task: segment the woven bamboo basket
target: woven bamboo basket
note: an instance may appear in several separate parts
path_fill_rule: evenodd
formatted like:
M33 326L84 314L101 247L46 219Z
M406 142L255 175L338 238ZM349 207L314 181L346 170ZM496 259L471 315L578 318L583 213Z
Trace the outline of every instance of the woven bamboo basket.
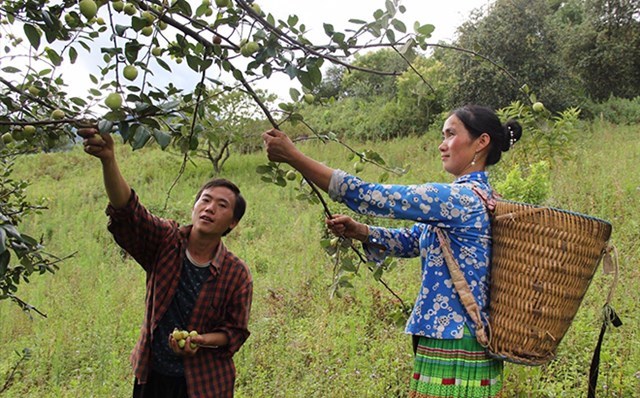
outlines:
M557 348L572 322L608 244L612 228L611 224L602 220L572 212L527 204L498 200L492 222L493 247L490 292L489 325L490 340L488 350L495 357L511 362L529 365L541 365L553 359Z

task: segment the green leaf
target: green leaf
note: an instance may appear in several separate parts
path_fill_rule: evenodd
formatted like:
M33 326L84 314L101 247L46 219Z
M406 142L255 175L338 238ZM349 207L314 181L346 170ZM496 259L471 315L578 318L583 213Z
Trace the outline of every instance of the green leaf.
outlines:
M166 149L170 143L172 138L171 135L159 130L154 130L153 135L153 136L156 141L160 146L162 149Z
M293 101L296 102L298 101L300 97L300 93L297 89L292 87L291 89L290 87L289 94L290 96Z
M258 165L256 168L256 172L259 174L263 174L272 173L270 172L274 169L271 166L267 165Z
M426 24L421 26L416 27L414 26L415 31L420 34L425 36L430 37L434 30L435 30L435 26L430 24Z
M6 243L6 234L4 230L0 228L0 253L2 253L7 250Z
M8 67L5 67L1 70L7 73L15 73L20 72L20 69L10 66L6 66Z
M11 256L9 250L5 250L4 252L0 253L0 278L4 279L4 277L8 268Z
M330 37L334 34L335 30L333 26L333 25L325 23L323 25L326 35Z
M363 25L367 23L366 21L358 19L349 19L348 23L349 22L355 24Z
M103 134L110 133L113 127L114 123L112 121L101 119L98 123L98 129L101 134Z
M131 145L133 150L141 149L148 142L151 137L149 131L145 126L139 125L135 132L135 133L131 141Z
M115 30L117 35L122 37L124 36L126 31L129 27L130 26L116 24L115 26Z
M56 66L60 66L61 64L61 58L56 51L50 48L46 48L45 51L47 56L52 63Z
M78 54L74 47L70 47L69 50L70 63L74 64L77 58Z
M295 15L290 15L288 18L287 22L289 26L290 27L294 27L298 22L299 18Z
M401 21L396 19L392 19L391 22L391 23L396 30L403 33L406 33L406 25Z
M34 26L30 24L25 24L23 27L25 34L27 37L32 47L37 50L39 47L40 43L41 33L39 29L38 29Z

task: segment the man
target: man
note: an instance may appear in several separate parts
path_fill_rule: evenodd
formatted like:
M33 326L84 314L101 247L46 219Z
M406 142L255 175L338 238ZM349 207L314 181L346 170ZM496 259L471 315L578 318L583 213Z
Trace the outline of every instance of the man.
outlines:
M79 129L78 134L84 138L84 151L101 160L105 188L110 202L106 211L109 218L108 228L117 243L135 259L146 272L146 309L140 337L131 356L135 379L133 398L165 397L216 398L234 397L235 367L232 358L249 336L248 324L252 295L252 277L245 263L227 250L221 238L236 227L245 212L246 204L237 187L226 179L211 179L197 193L192 212L192 225L180 226L174 221L156 217L145 209L122 175L116 160L113 139L109 134L101 135L94 129ZM195 331L199 334L188 337L182 348L173 337L173 329Z

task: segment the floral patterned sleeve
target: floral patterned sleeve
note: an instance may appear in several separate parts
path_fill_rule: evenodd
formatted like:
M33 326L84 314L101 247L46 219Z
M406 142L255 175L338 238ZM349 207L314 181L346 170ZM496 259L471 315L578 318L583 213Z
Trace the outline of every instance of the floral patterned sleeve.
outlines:
M425 224L415 223L412 228L397 228L397 229L369 226L369 239L363 245L368 262L382 263L386 257L390 256L397 257L417 257L420 253L420 246L419 248L420 237L425 228Z
M341 202L357 213L373 216L416 221L422 223L436 223L439 227L448 228L465 224L468 220L472 211L483 211L482 206L473 206L477 201L471 189L461 185L432 183L417 185L396 185L367 183L354 176L348 174L341 170L335 170L332 176L329 188L329 195L334 201Z

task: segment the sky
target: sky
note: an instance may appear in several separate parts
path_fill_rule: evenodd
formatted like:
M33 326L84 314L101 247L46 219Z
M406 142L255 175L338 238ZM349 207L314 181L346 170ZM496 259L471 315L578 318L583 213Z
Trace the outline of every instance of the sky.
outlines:
M276 18L285 19L291 14L296 14L311 32L311 37L318 37L323 41L326 37L323 27L323 22L331 23L337 29L353 26L348 23L349 19L373 20L373 13L380 8L384 9L385 4L384 0L299 0L295 1L275 0L257 0L263 11L272 13ZM400 2L408 10L403 14L398 15L398 19L402 20L410 31L417 20L422 24L431 24L435 26L435 30L429 42L445 41L450 42L454 40L457 27L467 20L472 11L479 8L484 8L492 2L488 0L450 0L446 2L430 0L404 0ZM292 86L299 87L297 82L289 80L288 77L270 78L261 87L282 97L288 97L288 89Z

